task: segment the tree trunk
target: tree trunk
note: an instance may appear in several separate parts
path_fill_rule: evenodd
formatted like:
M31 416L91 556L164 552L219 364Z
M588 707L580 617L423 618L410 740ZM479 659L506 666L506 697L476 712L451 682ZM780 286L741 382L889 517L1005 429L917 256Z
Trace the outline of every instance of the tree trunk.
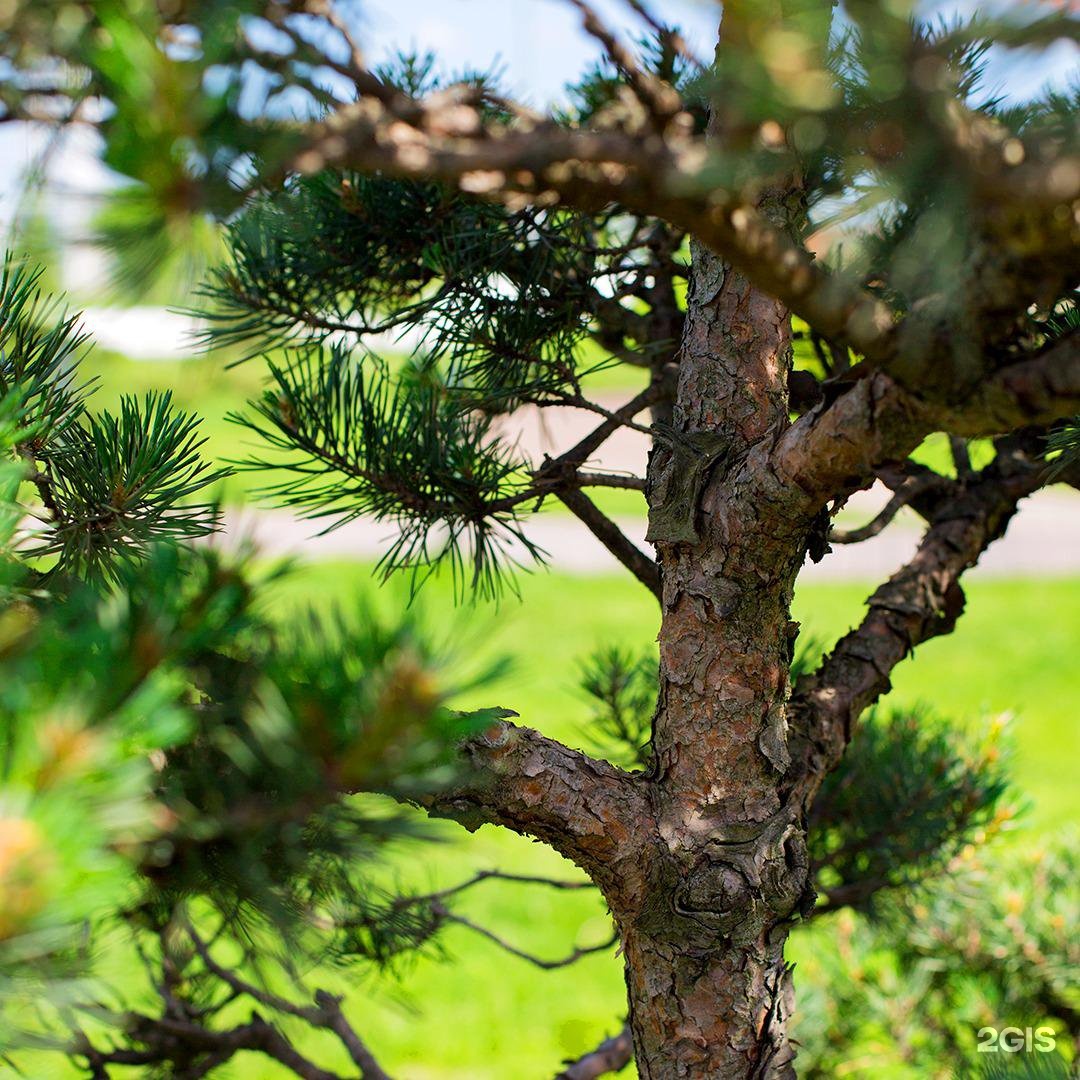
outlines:
M786 1025L793 999L782 950L794 912L806 898L808 872L803 809L788 802L783 780L789 763L785 708L794 631L789 612L794 580L803 560L808 523L786 517L779 491L763 490L760 462L788 424L787 383L791 352L787 310L704 249L695 249L674 417L677 438L653 454L649 471L650 539L656 544L663 582L659 701L653 731L651 782L656 834L642 856L641 879L612 904L622 929L632 1030L639 1073L648 1078L793 1077Z
M635 933L628 934L624 944L631 1021L639 1076L648 1080L699 1077L794 1077L785 1021L792 1008L791 982L782 956L786 927L779 926L752 942L738 944L704 931L696 942L673 942Z

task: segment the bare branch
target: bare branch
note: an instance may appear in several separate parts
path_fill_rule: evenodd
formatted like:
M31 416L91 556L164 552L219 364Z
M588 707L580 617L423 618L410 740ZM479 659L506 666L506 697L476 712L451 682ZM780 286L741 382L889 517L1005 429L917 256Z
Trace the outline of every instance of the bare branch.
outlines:
M637 846L632 840L652 813L644 787L636 776L572 749L529 728L499 721L484 733L466 740L460 749L472 767L467 775L450 789L422 800L422 805L433 815L453 819L471 831L488 822L543 840L586 871L602 889L614 882L625 860L636 858Z
M543 466L539 472L559 471L569 466L576 468L585 462L610 436L644 410L658 401L664 391L657 383L652 383L628 402L613 412L604 409L606 420L567 451ZM655 433L649 428L645 432L651 436Z
M566 0L582 14L584 30L600 43L611 60L623 73L638 99L661 130L682 108L682 100L674 88L642 69L632 54L603 22L592 7L584 0Z
M631 416L626 415L626 406L616 412L611 411L579 393L569 393L556 391L552 392L555 401L537 402L537 404L550 404L555 403L559 405L577 408L605 417L619 426L634 430L653 438L658 438L658 432L651 427L634 422ZM650 397L654 397L656 393L650 393ZM650 386L650 392L654 387Z
M1039 457L1030 455L1019 440L1004 440L996 461L969 485L961 486L955 496L941 502L914 557L870 597L866 616L858 627L841 639L816 672L799 680L790 704L792 727L804 742L803 780L813 789L840 759L859 714L890 688L890 673L917 645L952 630L965 605L958 579L1005 530L1020 501L1046 481L1047 470Z
M408 101L407 96L378 78L368 68L362 51L345 22L336 11L332 0L286 0L286 2L269 4L263 15L278 29L288 35L299 54L331 69L352 83L361 95L368 96L389 106L404 107ZM348 49L348 62L340 63L323 48L315 45L300 35L286 20L289 14L306 14L322 17L340 36Z
M974 475L967 441L961 437L953 435L949 439L951 456L958 476L962 479L967 479Z
M131 1038L149 1048L144 1051L112 1050L106 1051L97 1050L83 1033L72 1048L72 1053L86 1058L93 1075L108 1078L107 1065L146 1065L167 1063L175 1059L179 1047L186 1056L203 1057L202 1062L194 1065L190 1075L200 1076L245 1050L262 1051L304 1080L345 1080L341 1075L321 1068L299 1053L277 1029L256 1014L250 1022L225 1031L214 1031L192 1022L165 1016L156 1018L131 1013Z
M487 881L502 881L512 883L543 886L562 891L573 891L596 888L594 883L588 880L570 880L549 878L541 876L516 874L495 870L480 870L470 878L453 886L430 893L402 897L394 901L393 906L403 908L443 900L459 894Z
M818 408L802 416L784 433L773 452L771 465L805 513L815 511L831 499L864 486L883 464L904 460L929 433L940 430L967 437L995 435L1030 426L1045 425L1080 412L1080 334L1074 333L1033 357L1005 366L986 377L960 401L950 402L914 395L881 371L860 379L830 405Z
M685 59L698 71L703 71L705 66L691 49L678 31L661 21L646 5L642 0L624 0L627 6L637 14L657 35L660 40L669 44L674 51Z
M966 400L949 407L941 420L941 428L954 434L970 437L1000 434L1022 427L1049 424L1080 412L1080 332L1073 332L1036 355L1001 368L982 380Z
M211 954L208 946L186 918L184 924L185 932L208 971L230 987L235 994L249 997L266 1007L304 1020L314 1027L326 1028L333 1031L348 1051L354 1063L360 1067L363 1080L389 1080L389 1076L379 1065L370 1051L345 1018L340 1006L340 999L324 991L315 991L315 1006L300 1005L258 987L217 962Z
M661 596L661 586L659 568L656 562L639 549L582 491L570 489L558 491L558 497L589 529L596 538L643 584L660 600Z
M630 490L645 491L645 479L634 475L626 475L606 473L577 472L576 480L579 485L585 487L604 487Z
M543 970L553 970L569 966L586 956L611 949L618 941L620 937L616 931L609 939L597 945L584 947L576 947L567 956L552 960L536 956L507 941L489 929L438 904L435 907L436 914L447 921L464 927L482 936L495 944L505 951Z
M931 472L911 478L899 487L883 509L869 522L859 528L849 530L831 529L828 539L831 543L846 544L860 543L881 533L903 508L919 497L935 491L940 492L946 487L950 485L948 480Z

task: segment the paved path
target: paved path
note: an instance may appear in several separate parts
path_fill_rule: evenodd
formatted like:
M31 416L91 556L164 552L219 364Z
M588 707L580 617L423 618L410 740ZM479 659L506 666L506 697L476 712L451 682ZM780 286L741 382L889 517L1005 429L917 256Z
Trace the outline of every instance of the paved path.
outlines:
M990 576L1063 576L1080 573L1080 494L1059 488L1040 492L1026 501L1004 537L988 550L973 573ZM282 511L248 512L230 522L230 531L250 534L265 551L307 558L378 558L393 535L392 525L360 520L322 537L317 534L323 523L303 522ZM808 564L803 573L806 580L843 580L882 581L909 559L919 540L921 523L912 511L903 511L892 525L876 537L857 545L838 546L820 564ZM590 574L624 570L583 525L567 513L541 513L528 523L526 535L548 553L551 567L571 573ZM504 431L534 462L567 449L593 428L600 418L586 410L526 408L504 420ZM634 430L622 429L614 434L588 463L590 468L644 475L648 438ZM889 492L879 484L873 490L857 493L845 507L844 527L870 520L889 498ZM631 517L618 520L624 533L646 550L644 517ZM603 400L604 407L618 407L629 395Z
M985 553L972 575L1001 577L1064 576L1080 574L1080 498L1048 490L1028 499L1005 535ZM376 559L385 551L394 531L391 525L359 520L325 536L316 535L323 524L303 521L286 512L249 510L231 514L226 525L230 539L251 538L268 555L294 555L306 559ZM876 537L857 545L838 546L820 563L806 565L802 578L811 581L857 580L872 583L882 581L909 559L919 539L917 520L900 520ZM548 553L551 568L573 574L626 573L613 558L577 520L565 514L540 513L527 526L527 535ZM625 532L646 551L652 551L644 541L644 518L623 518L618 522ZM881 492L860 493L857 510L866 510L868 519L882 499Z

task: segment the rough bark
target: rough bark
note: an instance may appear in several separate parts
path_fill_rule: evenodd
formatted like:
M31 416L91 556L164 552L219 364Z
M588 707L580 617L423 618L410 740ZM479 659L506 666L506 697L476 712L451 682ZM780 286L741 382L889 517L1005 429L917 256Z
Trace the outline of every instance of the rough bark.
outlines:
M933 430L968 437L1006 432L1080 413L1080 351L1076 334L1025 358L1018 317L1072 286L1079 221L1080 159L1032 136L1018 159L1002 153L1003 130L954 102L939 116L937 137L969 196L971 250L954 289L900 313L854 278L826 270L795 237L799 185L771 177L722 191L712 181L726 149L742 150L763 126L717 95L713 129L702 138L678 93L641 69L583 0L570 0L625 79L632 96L589 131L511 107L498 119L474 86L458 85L418 101L368 72L359 50L329 66L354 82L360 98L289 134L300 141L280 175L344 166L388 177L442 182L470 194L515 206L607 208L653 220L654 271L632 299L649 304L648 315L594 289L583 304L591 332L614 357L650 369L650 387L606 419L574 448L538 469L529 488L487 508L502 511L556 494L661 601L659 692L647 775L626 773L521 726L500 722L465 744L470 775L424 805L472 829L491 823L542 840L583 868L604 892L622 939L633 1046L641 1076L655 1080L789 1078L795 1073L787 1026L794 994L783 952L789 926L813 903L805 834L806 812L822 780L839 762L862 710L888 690L891 670L918 645L952 629L964 603L959 581L1044 476L1023 440L1003 447L993 468L952 481L912 485L863 536L884 527L903 501L918 499L929 527L915 557L869 598L866 617L790 695L791 597L804 557L825 545L831 507L905 458ZM646 482L655 565L583 494L583 467L603 440L649 407L659 435ZM726 49L760 49L760 32L796 18L829 19L831 0L729 0L724 5ZM845 362L824 384L803 372L802 416L790 422L790 311L801 315ZM257 1020L227 1032L195 1034L200 1054L228 1056L258 1048L301 1075L330 1076L298 1056L274 1028ZM628 1036L621 1034L566 1068L565 1078L597 1076L626 1062ZM687 311L680 311L671 263L684 235L695 238ZM367 1076L384 1074L329 1010L320 1014ZM165 1021L150 1020L142 1042L179 1036ZM160 1060L149 1052L118 1063L148 1065Z
M887 304L843 275L829 273L744 193L718 189L702 180L710 158L686 111L670 113L657 131L638 126L574 130L539 117L520 118L511 125L485 125L470 100L450 94L426 100L384 101L373 95L337 109L327 120L306 129L304 148L289 165L302 173L340 165L405 178L438 179L480 196L516 204L525 201L594 210L614 202L634 213L653 215L709 245L830 340L851 346L866 362L891 373L909 389L928 384L965 394L978 385L983 353L1009 337L1028 305L1069 288L1072 257L1080 229L1071 209L1080 192L1080 160L1050 145L1031 145L1027 165L1012 165L1000 154L1001 130L951 101L952 125L937 134L972 183L970 210L973 228L981 237L965 270L964 333L956 333L954 297L898 320Z
M651 790L657 832L637 894L616 911L623 934L631 1022L639 1071L643 1077L791 1076L786 1020L791 1010L791 986L782 952L790 919L806 889L807 861L801 814L785 800L781 782L787 763L785 704L791 645L789 603L805 548L762 495L757 478L762 452L787 428L787 380L791 354L787 310L714 255L698 246L694 260L674 417L677 436L671 448L654 451L650 469L650 539L656 544L663 581L659 703L654 725Z
M787 497L809 513L868 484L880 466L905 459L931 431L946 431L967 437L994 435L1033 425L1044 425L1080 412L1080 335L1073 333L1041 353L991 371L961 405L951 404L927 395L915 395L881 372L860 379L830 404L823 404L803 416L784 433L773 452L773 466Z
M826 775L839 763L860 714L891 688L889 673L919 645L933 637L951 632L965 605L960 579L992 542L1003 535L1021 500L1046 482L1047 470L1041 458L1040 437L1033 432L1002 440L994 464L970 482L956 485L950 495L939 499L930 516L929 526L914 557L868 598L868 611L860 625L840 640L818 670L800 681L790 705L799 745L791 778L808 803Z
M633 1054L632 1037L628 1027L624 1027L618 1034L604 1040L598 1047L572 1062L568 1062L563 1070L556 1076L555 1080L595 1080L599 1077L622 1070L632 1059Z
M640 824L651 816L647 794L639 777L571 749L531 729L500 721L483 734L468 741L462 749L473 768L461 783L424 803L429 813L455 820L471 831L489 822L544 841L585 870L608 895L618 891L644 840Z

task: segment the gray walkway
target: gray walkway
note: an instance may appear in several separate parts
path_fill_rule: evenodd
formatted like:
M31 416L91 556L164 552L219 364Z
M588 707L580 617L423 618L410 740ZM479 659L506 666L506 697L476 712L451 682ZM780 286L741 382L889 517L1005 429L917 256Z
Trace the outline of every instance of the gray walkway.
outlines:
M1001 577L1064 576L1080 574L1080 497L1051 490L1039 493L1027 501L1005 535L985 553L972 575ZM295 555L305 559L378 559L394 535L391 525L359 520L323 537L316 535L322 524L299 520L286 512L248 510L231 514L226 525L229 538L252 538L266 555ZM902 519L878 536L857 545L838 546L820 564L807 563L803 579L812 581L849 580L880 582L910 558L919 539L916 519ZM540 513L529 523L527 532L531 540L548 552L552 569L583 575L625 571L578 521L564 514ZM645 523L643 518L620 519L622 529L646 551L651 551L644 541ZM860 495L859 510L866 509L868 519L881 496L873 492Z

